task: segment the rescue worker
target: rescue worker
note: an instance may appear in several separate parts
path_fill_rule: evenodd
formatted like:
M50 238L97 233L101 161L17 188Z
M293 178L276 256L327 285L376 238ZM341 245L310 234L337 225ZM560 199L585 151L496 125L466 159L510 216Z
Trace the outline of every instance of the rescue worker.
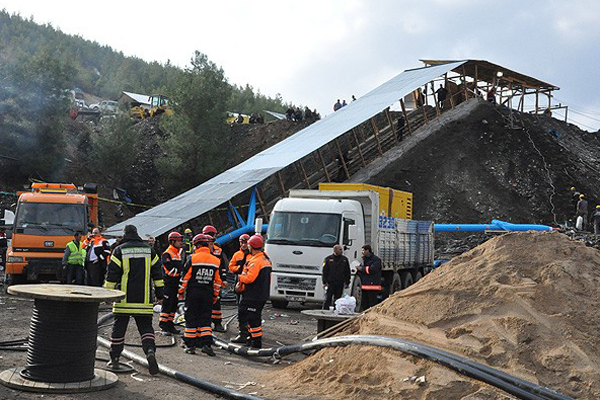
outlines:
M594 227L594 233L596 234L600 234L600 205L597 205L594 213L591 218L591 222L593 223Z
M227 279L227 272L229 263L226 256L221 248L213 242L216 239L217 231L215 227L211 225L206 225L203 229L202 233L211 237L212 241L209 244L210 249L212 254L220 259L219 269L220 277L224 287L227 286L226 277ZM222 311L220 295L213 307L212 316L212 321L215 331L220 332L224 332L226 331L222 324Z
M119 367L119 358L125 345L125 336L130 317L134 318L141 337L143 351L146 355L150 375L156 375L159 371L155 354L156 348L154 330L152 325L153 309L153 300L152 282L154 286L154 291L160 302L163 298L164 285L159 256L138 235L136 226L126 225L124 229L124 235L119 246L115 248L111 256L106 279L104 283L104 288L123 290L127 296L119 302L113 303L113 312L115 316L115 322L112 329L109 367Z
M333 254L326 257L323 263L322 281L326 291L326 295L323 307L324 310L328 310L331 305L335 303L335 300L341 298L344 289L349 287L351 274L350 270L350 266L348 258L344 256L342 246L336 244L333 248Z
M250 237L248 234L243 234L239 237L240 249L233 255L229 265L229 272L235 274L235 284L237 284L239 280L239 276L243 271L243 267L245 264L250 253L247 242ZM239 305L240 298L240 294L236 293L236 301ZM247 330L245 333L248 334Z
M193 243L192 245L193 234L192 230L190 228L186 228L184 231L184 238L183 240L185 253L189 256L193 253Z
M92 235L86 248L86 270L88 274L88 279L87 284L91 286L96 286L101 287L105 277L107 266L107 259L110 254L110 246L100 233L99 228L93 228Z
M370 245L367 244L362 247L363 262L357 268L357 273L361 280L362 296L362 309L365 310L377 304L378 300L377 299L382 289L381 282L382 275L381 272L382 268L381 259L374 254Z
M579 200L577 204L576 213L576 220L578 216L582 216L583 220L582 230L585 230L587 226L588 214L588 202L585 198L584 194L580 194L579 196Z
M270 284L272 265L268 257L263 251L263 238L259 235L254 235L248 239L248 245L250 249L250 254L241 274L236 288L236 292L241 294L241 299L238 306L238 319L240 328L240 332L238 336L231 341L235 343L242 343L247 342L251 347L260 349L262 346L262 310L269 297ZM249 336L244 332L247 329Z
M213 304L218 298L221 288L221 281L219 271L220 260L210 253L209 243L213 240L209 235L199 234L192 239L195 250L194 254L186 260L178 292L178 299L185 300L186 308L185 316L186 326L184 335L185 353L194 354L196 347L200 346L202 352L210 356L216 356L211 346L212 342L211 314Z
M179 232L173 231L168 236L169 246L163 254L161 258L163 271L164 283L164 296L159 321L159 326L162 331L173 334L179 334L180 332L175 326L174 321L175 313L177 309L178 301L177 297L180 279L183 266L184 253L183 246L183 237Z
M76 232L74 235L74 240L68 243L66 247L62 262L63 267L66 271L66 283L71 284L84 285L84 263L86 250L83 248L82 237L82 232Z

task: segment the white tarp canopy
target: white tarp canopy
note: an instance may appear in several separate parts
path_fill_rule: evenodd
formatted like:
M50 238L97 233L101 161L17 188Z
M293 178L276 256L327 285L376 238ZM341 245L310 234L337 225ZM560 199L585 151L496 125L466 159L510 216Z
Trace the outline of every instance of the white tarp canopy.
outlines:
M140 236L158 236L199 216L224 203L267 178L278 171L306 156L374 116L423 85L467 62L460 61L447 64L408 70L400 74L353 102L282 141L228 170L170 200L107 229L104 234L116 236L121 235L125 225L131 224L136 226Z

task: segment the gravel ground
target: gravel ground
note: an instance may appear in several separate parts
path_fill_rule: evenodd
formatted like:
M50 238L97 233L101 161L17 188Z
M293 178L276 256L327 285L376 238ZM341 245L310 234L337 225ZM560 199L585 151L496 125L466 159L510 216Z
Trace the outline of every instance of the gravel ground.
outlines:
M217 357L209 357L200 353L193 355L185 354L180 346L182 340L177 337L177 346L157 349L157 356L159 363L209 382L261 396L261 385L255 381L258 376L271 372L275 374L283 367L304 357L301 355L291 356L276 365L271 359L250 360L216 349ZM134 364L138 373L121 374L117 386L106 391L82 394L48 394L21 392L0 385L0 399L17 399L22 400L43 399L58 400L79 398L83 399L142 400L155 399L188 400L192 397L198 399L214 399L218 397L161 375L154 377L150 376L145 369ZM296 343L316 333L316 320L303 315L299 311L309 308L293 302L288 310L274 310L268 303L263 312L264 346L268 347ZM0 294L0 305L3 311L0 315L0 341L27 337L33 305L33 301ZM24 366L26 362L26 352L0 351L0 370ZM130 322L127 342L139 343L139 337L134 322ZM227 333L218 333L219 337L229 339L237 334L237 321L235 320L229 325ZM236 314L235 305L224 305L224 317ZM110 327L104 327L99 330L102 337L109 338ZM168 343L170 339L161 335L157 335L157 343ZM108 358L104 348L99 347L98 354L100 358ZM142 355L141 348L127 346L127 349ZM101 314L109 310L109 306L101 306ZM97 361L96 368L104 366L105 362ZM158 327L158 315L153 326Z

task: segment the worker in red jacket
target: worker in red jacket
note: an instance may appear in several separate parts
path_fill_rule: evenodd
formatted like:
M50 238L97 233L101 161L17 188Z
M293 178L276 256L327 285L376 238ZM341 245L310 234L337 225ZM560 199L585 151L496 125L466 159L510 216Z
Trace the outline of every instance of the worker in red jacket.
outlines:
M175 327L174 318L178 303L177 296L179 284L185 256L185 251L183 248L183 237L179 232L173 231L168 236L169 246L162 255L161 259L163 267L164 285L164 296L159 321L159 326L163 332L174 334L180 334L179 330Z
M212 307L219 295L221 288L221 281L219 271L220 260L212 255L208 246L212 239L209 235L197 234L192 241L196 251L186 260L177 296L181 300L185 299L186 309L185 315L186 325L184 336L185 352L194 355L196 347L201 347L201 351L210 356L216 356L211 346L213 341L212 335L211 318Z
M226 278L229 262L226 255L220 247L214 243L217 235L217 231L215 227L211 225L206 225L203 229L202 233L211 237L212 241L209 245L212 254L220 259L219 269L220 277L223 283L223 286L227 286ZM218 332L224 332L226 331L222 324L222 312L220 295L213 307L212 318L212 322L214 325L214 330Z
M255 235L249 238L248 243L250 250L250 254L241 274L236 288L236 292L241 294L241 299L238 306L238 318L240 329L240 334L231 341L235 343L242 343L246 342L253 348L262 348L262 310L266 302L269 298L270 282L272 265L268 257L263 251L263 238L259 235ZM246 327L250 337L246 336L245 329Z

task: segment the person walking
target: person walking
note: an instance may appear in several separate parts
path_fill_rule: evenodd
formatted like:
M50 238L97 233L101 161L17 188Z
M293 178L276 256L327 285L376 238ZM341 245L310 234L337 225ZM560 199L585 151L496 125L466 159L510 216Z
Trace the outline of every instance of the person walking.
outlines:
M256 234L249 238L248 243L250 254L241 274L235 289L236 293L241 293L241 298L238 307L238 319L240 331L237 337L232 340L233 343L248 343L250 347L260 349L262 346L262 311L265 304L269 298L270 284L272 265L268 257L263 251L263 246L264 242L262 236Z
M76 232L74 235L74 240L68 243L66 247L62 262L63 267L66 271L66 283L71 284L84 285L84 263L86 250L83 248L82 237L82 232Z
M111 344L109 367L117 367L125 342L125 336L130 317L134 318L141 337L142 347L147 359L149 371L152 376L158 374L159 370L155 354L156 350L154 330L152 323L154 300L152 286L154 286L154 292L160 303L163 298L164 284L161 269L161 262L158 256L150 246L140 238L134 225L126 225L124 229L124 235L119 246L115 248L111 256L104 287L110 289L117 289L126 293L125 298L119 302L113 303L113 311L115 318L110 340Z
M169 246L166 251L162 254L161 260L162 264L164 280L164 298L162 304L159 320L159 326L164 333L177 334L181 332L175 327L174 318L178 302L178 291L181 274L183 266L184 255L183 244L183 237L179 232L173 231L168 236Z
M335 300L341 298L344 289L349 287L351 274L349 261L347 257L343 255L343 249L341 245L335 245L333 248L333 254L326 257L323 263L322 280L326 293L325 300L323 304L323 309L328 310L332 304L335 304Z
M208 225L203 228L202 234L209 236L212 239L209 243L209 247L212 254L220 260L219 265L219 273L223 287L227 287L227 272L229 264L227 257L219 246L214 243L218 232L216 228L212 225ZM212 322L214 325L214 330L218 332L224 332L226 331L222 324L222 314L221 297L219 292L219 296L213 306L212 318Z
M382 268L381 259L374 254L370 245L367 244L362 247L362 253L363 261L360 266L357 267L357 274L361 280L362 296L362 309L365 310L377 304L378 300L378 296L382 290L381 281L382 276L381 272Z
M209 235L199 234L192 239L196 251L186 260L178 292L179 300L185 300L186 310L185 314L186 326L184 336L185 352L189 354L195 354L196 347L201 347L201 351L210 356L216 356L212 347L212 338L211 317L212 307L218 298L221 288L221 281L219 271L220 259L211 254L209 243L213 241Z

